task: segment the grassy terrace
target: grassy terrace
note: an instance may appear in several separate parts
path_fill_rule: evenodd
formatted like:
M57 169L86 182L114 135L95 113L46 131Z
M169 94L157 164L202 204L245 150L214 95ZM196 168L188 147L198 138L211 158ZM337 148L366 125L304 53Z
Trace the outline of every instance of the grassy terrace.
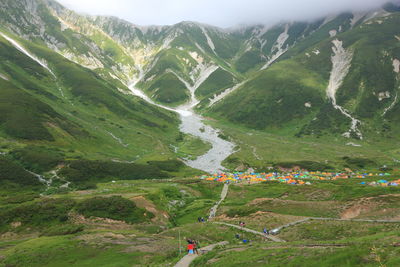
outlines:
M179 261L179 235L185 244L184 238L193 238L199 240L202 246L228 240L230 244L198 258L191 266L235 266L244 264L280 266L284 264L291 266L338 266L378 266L380 261L387 266L397 266L399 248L395 245L399 242L400 224L341 221L311 221L284 229L277 235L287 243L266 242L263 238L222 225L196 222L199 216L207 217L210 208L219 198L222 187L221 183L202 181L196 178L164 180L146 180L120 181L98 184L96 189L76 191L44 197L33 196L29 199L26 194L16 192L13 199L3 197L0 209L2 221L0 227L0 266L97 266L162 266ZM312 185L295 186L270 182L254 184L235 184L230 186L228 196L219 209L215 220L235 224L244 220L248 228L260 231L265 227L270 229L311 216L318 217L397 220L400 209L400 187L376 187L361 185L358 179L336 181L313 181ZM252 241L245 245L235 237L236 233ZM362 181L373 181L379 177L370 177Z

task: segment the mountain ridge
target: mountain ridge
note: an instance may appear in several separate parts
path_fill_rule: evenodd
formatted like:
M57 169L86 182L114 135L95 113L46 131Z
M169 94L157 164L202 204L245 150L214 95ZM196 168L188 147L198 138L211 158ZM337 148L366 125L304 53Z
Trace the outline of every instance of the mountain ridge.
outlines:
M397 94L398 79L393 64L399 59L396 36L400 35L394 26L399 16L398 7L391 5L361 14L347 12L309 22L285 22L270 26L256 25L230 30L193 22L183 22L168 26L142 27L115 17L81 15L51 0L6 0L0 8L1 31L24 46L47 65L58 78L33 79L29 70L24 73L16 66L12 65L13 73L4 62L0 74L18 87L33 81L37 86L33 94L63 114L73 114L77 112L72 106L77 101L86 115L84 130L96 136L96 123L89 122L89 117L99 117L101 124L107 125L102 137L121 146L124 151L118 160L130 160L126 139L135 140L125 129L132 118L140 129L132 132L147 133L153 145L160 148L165 154L144 152L148 150L142 141L139 157L144 161L158 154L156 158L167 159L176 157L173 150L179 137L177 115L150 106L134 96L128 87L133 85L158 104L176 107L187 102L193 92L200 102L194 109L207 117L253 129L302 138L340 138L344 144L352 139L376 142L381 138L397 140L396 134L400 129L396 126L398 105ZM344 76L339 78L332 95L328 95L327 91L335 65L332 61L333 49L341 41L340 51L352 51L351 63ZM104 123L105 116L95 116L92 111L87 112L85 106L104 114L109 114L125 121L116 125ZM168 138L162 136L162 129L169 129ZM78 116L67 116L76 122L83 120ZM145 112L155 112L155 117ZM157 145L156 139L163 140ZM147 157L143 153L153 154Z

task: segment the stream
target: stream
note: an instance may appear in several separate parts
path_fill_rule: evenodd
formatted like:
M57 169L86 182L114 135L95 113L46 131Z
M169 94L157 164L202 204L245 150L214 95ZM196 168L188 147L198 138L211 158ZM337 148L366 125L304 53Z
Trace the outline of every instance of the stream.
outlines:
M194 112L193 108L199 103L194 94L194 90L191 90L191 98L190 102L176 108L171 108L155 103L140 90L135 87L135 84L131 84L129 88L133 94L143 99L150 104L155 105L164 109L178 113L180 116L181 121L180 130L183 133L192 135L198 137L203 141L211 144L212 148L205 154L196 158L195 160L184 160L185 164L193 168L201 170L210 173L222 172L225 170L221 163L228 157L235 152L235 144L219 137L219 131L206 124L203 122L204 118Z

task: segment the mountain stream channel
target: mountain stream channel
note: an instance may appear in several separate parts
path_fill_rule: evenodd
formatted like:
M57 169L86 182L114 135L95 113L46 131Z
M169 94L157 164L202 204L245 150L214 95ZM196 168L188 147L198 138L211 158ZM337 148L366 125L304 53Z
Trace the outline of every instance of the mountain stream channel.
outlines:
M195 160L190 160L184 159L185 164L193 168L201 170L210 173L223 172L224 170L222 163L225 159L235 152L235 144L219 137L219 131L204 123L203 120L204 118L197 114L193 109L199 102L196 98L194 88L190 88L191 96L191 100L187 103L176 108L167 107L156 103L152 100L140 90L135 87L137 83L132 83L129 87L130 91L135 95L143 99L147 102L167 110L175 112L179 114L181 119L180 132L198 137L203 141L212 145L212 148L205 154L196 158Z

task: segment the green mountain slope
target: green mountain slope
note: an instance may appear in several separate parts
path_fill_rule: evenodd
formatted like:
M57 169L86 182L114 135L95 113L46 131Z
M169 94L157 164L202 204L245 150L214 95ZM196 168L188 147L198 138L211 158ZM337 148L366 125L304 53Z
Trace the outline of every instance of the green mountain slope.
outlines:
M16 49L8 39L0 37L1 53L0 72L3 76L0 80L1 109L0 130L1 152L9 154L7 158L32 171L44 173L56 168L58 164L68 164L80 159L131 162L141 162L131 173L142 178L146 168L155 168L153 175L148 172L148 177L167 177L167 174L157 175L156 167L146 167L148 160L169 160L177 158L169 145L176 144L179 136L177 115L150 105L137 98L120 92L129 90L121 84L122 88L118 88L111 82L103 79L95 72L72 62L44 46L24 41L7 32L7 38L11 38L38 59L45 59L49 71L22 52ZM167 170L174 172L184 169L181 163ZM60 151L55 154L48 154L53 149ZM75 185L83 182L75 179ZM159 171L166 169L162 166ZM116 173L114 179L119 177ZM50 162L54 162L47 168ZM65 175L68 180L73 181Z
M0 31L30 52L34 58L25 55L4 37L0 37L0 79L2 94L1 142L5 144L1 152L9 153L33 145L35 151L60 148L63 160L80 159L145 163L150 160L174 160L177 156L173 147L188 145L181 143L191 137L182 137L178 131L177 115L149 105L131 95L128 85L133 84L158 103L175 107L188 101L193 90L200 103L195 110L220 121L222 125L233 125L289 137L318 138L339 138L346 144L349 138L363 139L370 143L397 139L399 128L398 102L399 80L398 67L400 34L396 26L399 21L398 7L393 4L380 9L358 14L345 13L309 22L290 22L267 27L263 25L247 26L228 30L193 22L184 22L169 26L138 26L117 18L80 15L51 0L6 0L0 7ZM351 57L346 67L332 62L335 55ZM25 167L32 165L21 162Z
M344 50L351 51L352 57L348 72L344 76L335 94L337 104L342 107L353 117L360 121L360 131L368 138L373 138L381 134L383 129L385 137L394 137L399 128L392 122L397 120L398 113L394 114L398 104L397 99L399 74L396 66L399 56L398 52L400 45L398 37L399 31L396 26L399 22L400 14L383 11L380 17L367 19L361 23L355 23L351 29L352 15L345 14L336 18L318 29L288 50L277 62L263 71L253 74L244 85L211 108L210 113L236 123L240 123L253 128L262 129L292 127L296 125L298 135L310 134L317 135L333 133L337 134L344 133L351 125L351 120L339 110L334 108L331 101L327 94L332 68L332 60L334 44L336 40L343 42ZM361 138L354 133L353 137Z

